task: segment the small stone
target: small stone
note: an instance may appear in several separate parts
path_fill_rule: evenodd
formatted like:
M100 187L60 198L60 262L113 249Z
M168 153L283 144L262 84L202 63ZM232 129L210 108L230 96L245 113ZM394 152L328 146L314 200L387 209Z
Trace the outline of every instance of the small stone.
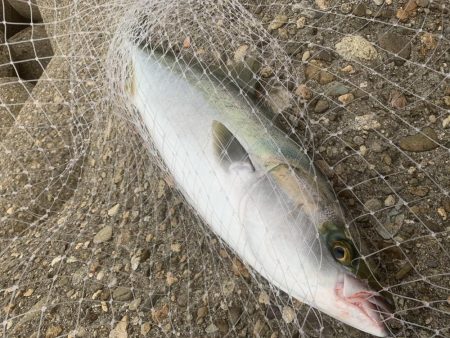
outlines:
M385 199L384 204L387 207L391 207L395 205L396 201L395 197L393 196L395 195L390 195Z
M260 70L260 75L264 78L268 78L272 76L273 74L273 69L269 66L263 66Z
M327 109L328 111L329 105L328 101L324 100L318 100L315 106L314 111L314 112L319 114L324 113Z
M428 6L429 4L429 0L415 0L415 1L417 5L418 6L423 8Z
M25 297L29 297L33 294L34 290L30 288L31 289L29 289L22 295Z
M311 99L313 94L312 93L312 92L306 85L302 84L298 86L295 92L295 94L301 97L302 99L307 100Z
M372 198L365 202L364 206L370 211L373 212L375 212L381 209L382 208L382 204L381 203L378 199L374 198Z
M366 15L366 8L365 4L361 3L358 3L354 8L352 12L355 16L362 17Z
M282 310L282 317L285 322L289 324L289 323L293 322L296 316L295 312L293 308L289 306L284 306Z
M423 129L422 133L418 133L413 135L402 137L399 141L399 145L402 150L413 152L420 152L429 151L435 149L440 145L434 141L437 141L437 135L435 131L431 128L428 127Z
M190 48L191 46L191 38L188 36L184 39L183 44L183 48L186 49Z
M244 45L239 46L237 50L235 51L234 56L234 62L238 63L244 61L246 56L249 49L249 45L244 44Z
M115 205L111 208L108 210L108 215L111 217L116 215L117 214L120 207L120 204L117 204Z
M288 21L288 17L285 15L277 15L271 23L269 24L268 29L270 31L275 30L285 25Z
M301 17L296 21L296 25L298 29L303 29L305 27L306 23L306 17Z
M302 56L302 61L305 62L310 58L311 54L311 52L309 51L305 51Z
M178 282L178 278L174 276L172 272L167 272L166 277L166 282L168 286L171 286L177 282Z
M202 319L208 314L208 308L206 307L200 307L197 311L197 320Z
M325 88L325 94L328 96L334 96L332 97L340 96L346 94L350 92L350 88L349 88L343 84L337 81L335 81L331 83Z
M402 35L392 32L387 32L378 36L378 42L381 48L388 52L388 58L393 59L396 64L400 66L405 62L405 60L409 59L411 54L411 39Z
M128 336L127 330L129 322L128 320L128 316L124 316L111 332L110 331L109 338L127 338Z
M449 115L442 121L442 125L444 129L448 128L450 125L450 115Z
M450 96L446 96L445 95L444 100L445 105L450 107Z
M423 197L427 196L429 192L429 188L425 186L420 186L418 187L413 187L409 189L409 192L414 195L419 197Z
M141 334L141 335L146 336L148 334L151 329L151 324L148 322L144 322L141 326L140 330Z
M234 327L237 324L241 317L242 313L242 309L236 306L233 306L228 309L230 322Z
M165 304L160 308L156 309L152 309L151 314L152 318L156 323L160 323L165 320L168 316L169 310L169 308L167 304Z
M352 10L352 5L353 4L345 2L347 3L343 3L340 7L340 11L344 14L349 14Z
M53 325L49 327L48 328L46 331L45 338L55 338L61 334L63 330L64 329L60 326L53 326Z
M367 154L368 150L366 146L365 145L361 145L359 149L359 151L361 155L361 156L365 156Z
M259 319L258 320L255 324L253 330L253 334L256 338L261 337L263 337L268 330L266 323Z
M104 242L108 241L112 238L113 230L112 226L109 225L104 227L94 236L93 242L96 244L104 243Z
M439 207L437 210L437 212L441 218L445 221L447 220L448 216L446 211L443 207Z
M354 95L351 93L347 93L349 94L345 94L338 97L338 99L343 105L347 105L353 101L354 99Z
M130 289L131 288L123 287L117 287L113 292L112 296L114 301L128 301L132 299L133 295Z
M212 324L208 325L206 329L205 328L205 332L208 334L211 334L217 332L218 330L217 326L213 323L210 323Z
M401 110L402 110L405 108L407 104L407 100L405 96L401 93L395 90L392 90L390 94L390 103L391 107Z
M329 2L331 0L315 0L315 2L319 9L323 10L323 11L328 9L330 5Z
M259 303L267 305L270 303L270 298L268 294L266 293L268 292L262 291L259 295L258 299Z
M235 258L234 257L232 265L232 269L233 273L237 276L241 276L247 279L251 278L247 268L245 266L239 259Z
M409 0L403 8L398 9L396 16L401 22L406 22L408 19L416 14L417 4L416 5L416 0Z
M378 54L376 50L371 43L362 37L358 35L352 36L347 36L343 38L340 42L336 44L335 48L337 53L342 56L345 60L349 61L354 60L361 60L370 61L376 59Z
M341 70L342 72L350 74L354 74L355 72L354 67L352 65L348 65L344 67Z
M215 325L217 326L219 332L225 335L226 334L229 332L229 327L228 323L225 320L221 319L217 319L219 320L215 321Z
M376 115L373 113L355 117L354 125L354 129L359 130L363 129L364 130L378 129L382 126L381 125L376 119Z
M397 280L400 280L404 279L407 275L412 269L412 265L408 262L406 262L399 270L395 275L395 276Z
M140 297L135 299L128 305L128 309L131 311L137 311L137 310L139 307L141 303L141 299Z
M229 281L225 281L222 285L222 289L223 295L227 297L233 294L233 292L235 288L235 282L232 280L227 280Z
M385 0L374 0L372 1L376 4L375 5L379 6L383 5L384 1Z

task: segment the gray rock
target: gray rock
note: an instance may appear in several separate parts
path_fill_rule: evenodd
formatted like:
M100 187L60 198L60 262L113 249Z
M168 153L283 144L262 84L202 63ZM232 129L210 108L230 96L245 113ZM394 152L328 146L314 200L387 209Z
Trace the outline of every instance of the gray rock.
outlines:
M7 106L0 106L0 141L4 138L9 129L15 121L15 118L19 113L23 105L29 97L33 87L30 83L25 82L19 83L19 79L15 77L8 77L4 78L0 78L0 102Z
M329 104L328 101L324 100L319 100L316 104L314 110L314 112L320 114L320 113L324 113L329 108Z
M362 17L366 15L366 7L364 3L358 3L354 8L352 12L355 16Z
M415 0L416 4L420 7L427 7L429 4L429 0Z
M205 331L207 334L211 334L217 332L219 329L218 328L215 324L211 323L205 330Z
M342 56L345 60L349 61L354 60L361 60L370 61L376 59L378 54L376 50L371 43L361 36L357 35L344 37L340 42L336 44L335 48L337 53Z
M11 49L13 61L17 63L16 67L17 67L20 77L29 80L35 80L39 79L45 69L53 56L53 52L50 41L45 30L45 26L41 25L34 25L33 27L29 27L12 36L8 41Z
M350 92L350 88L346 86L340 82L336 81L334 81L327 85L325 89L325 94L327 95L336 97L339 96L346 94Z
M130 289L131 288L123 287L117 287L113 292L112 296L114 301L127 301L131 300L133 295Z
M31 0L31 4L28 3L28 1L20 0L7 0L7 1L21 16L30 20L32 20L32 22L40 22L42 21L42 17L39 10L37 3L37 0Z
M369 210L374 212L380 210L382 206L382 204L378 199L374 198L372 198L365 202L364 206Z
M93 242L96 244L99 244L110 240L112 237L113 231L112 226L109 225L104 227L94 236Z
M399 140L399 145L402 150L413 152L420 152L429 151L435 149L439 146L437 142L437 135L435 131L428 127L423 129L422 133L420 133L403 137Z
M379 46L387 52L389 59L393 58L396 65L400 65L404 64L405 60L410 58L411 52L411 46L409 38L399 34L392 32L387 32L378 36L378 40Z

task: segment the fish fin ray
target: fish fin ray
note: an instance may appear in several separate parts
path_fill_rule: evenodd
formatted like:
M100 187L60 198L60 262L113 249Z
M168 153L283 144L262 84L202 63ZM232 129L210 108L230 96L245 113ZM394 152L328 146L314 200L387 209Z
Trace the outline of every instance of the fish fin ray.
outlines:
M248 153L239 141L226 126L216 120L212 122L213 143L214 152L217 158L222 165L228 170L233 163L245 163L251 167L254 172L254 167L251 161Z

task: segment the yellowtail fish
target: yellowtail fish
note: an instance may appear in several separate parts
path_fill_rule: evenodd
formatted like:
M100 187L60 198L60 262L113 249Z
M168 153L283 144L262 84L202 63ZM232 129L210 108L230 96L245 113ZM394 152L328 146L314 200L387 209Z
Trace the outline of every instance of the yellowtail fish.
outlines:
M382 314L390 314L389 305L385 298L370 288L362 278L367 268L346 231L340 207L327 181L314 166L303 149L269 121L247 97L207 73L188 66L172 57L144 50L136 46L129 46L133 71L127 90L127 95L139 113L156 148L185 198L217 235L233 249L243 260L272 284L293 297L353 327L380 337L387 336Z

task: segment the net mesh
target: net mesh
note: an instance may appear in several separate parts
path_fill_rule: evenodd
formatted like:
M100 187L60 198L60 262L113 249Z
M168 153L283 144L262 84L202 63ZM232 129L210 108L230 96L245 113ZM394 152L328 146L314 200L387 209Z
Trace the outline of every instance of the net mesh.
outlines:
M241 87L240 95L253 98L273 113L273 121L306 150L308 157L328 178L346 214L346 221L359 252L369 260L379 283L395 299L395 313L386 321L391 337L443 337L449 335L449 223L450 31L449 7L445 0L373 1L313 0L224 0L220 1L104 0L0 0L0 56L0 330L4 337L46 336L94 337L175 336L282 337L286 336L359 337L369 336L289 296L267 282L209 230L176 189L176 183L153 147L150 135L125 93L131 69L127 41L176 57L177 63L196 67Z

